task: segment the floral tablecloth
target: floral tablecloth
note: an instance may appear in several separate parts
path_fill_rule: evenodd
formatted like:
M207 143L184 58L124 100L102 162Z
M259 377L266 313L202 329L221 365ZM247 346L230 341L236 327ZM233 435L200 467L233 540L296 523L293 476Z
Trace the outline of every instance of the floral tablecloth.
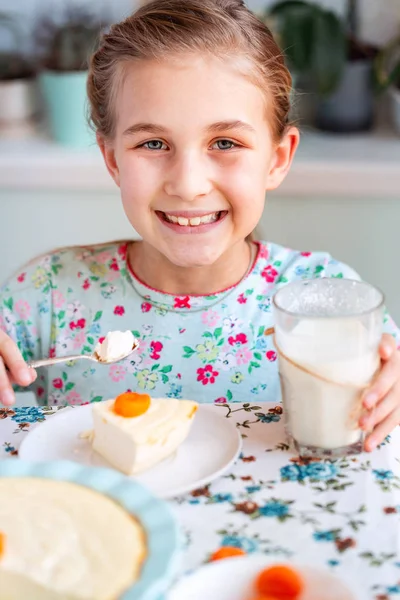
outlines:
M238 546L249 552L262 552L280 559L293 558L309 564L326 567L338 574L351 575L363 600L395 600L400 597L400 460L400 430L395 432L373 453L332 461L303 461L289 451L285 441L281 407L269 404L224 404L213 408L236 423L243 437L243 452L230 472L210 485L171 502L184 531L187 546L184 569L191 570L208 560L210 553L222 545ZM51 417L59 408L0 408L0 458L17 455L22 438L40 422Z

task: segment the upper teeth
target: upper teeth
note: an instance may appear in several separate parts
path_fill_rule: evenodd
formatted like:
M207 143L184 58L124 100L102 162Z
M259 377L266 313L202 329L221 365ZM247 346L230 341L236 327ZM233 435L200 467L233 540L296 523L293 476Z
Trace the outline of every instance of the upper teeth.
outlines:
M198 217L187 218L179 216L169 215L166 213L164 213L167 220L173 223L178 224L182 226L196 226L213 222L217 220L220 212L215 212L204 216Z

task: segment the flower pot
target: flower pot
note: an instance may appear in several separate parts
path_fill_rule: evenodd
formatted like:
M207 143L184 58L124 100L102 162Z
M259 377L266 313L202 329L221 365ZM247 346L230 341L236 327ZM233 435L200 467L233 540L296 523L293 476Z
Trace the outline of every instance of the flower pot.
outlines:
M87 72L71 72L63 73L47 71L40 75L40 85L47 110L47 116L51 134L56 142L66 146L80 148L89 147L95 143L95 137L88 125L86 117L87 101L86 90Z
M15 80L0 81L0 135L3 137L18 137L31 134L34 130L33 117L37 110L36 83L34 79L17 79Z
M347 62L340 84L333 94L327 98L318 98L316 112L316 124L318 128L327 131L343 133L359 132L368 130L372 127L374 119L374 98L372 80L373 68L371 59L362 59Z
M400 135L400 87L392 86L389 90L389 94L391 106L391 111L393 124L396 132Z

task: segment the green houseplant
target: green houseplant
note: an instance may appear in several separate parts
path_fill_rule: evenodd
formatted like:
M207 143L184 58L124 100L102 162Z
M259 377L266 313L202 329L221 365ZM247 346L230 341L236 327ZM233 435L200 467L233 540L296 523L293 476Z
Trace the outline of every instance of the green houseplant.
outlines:
M375 62L375 79L378 92L388 91L391 107L392 119L396 130L400 135L400 36L389 43L378 55Z
M36 111L35 76L33 65L20 51L22 34L18 27L16 18L6 14L0 14L0 28L3 35L8 34L11 42L9 51L0 51L0 131L2 136L13 137L28 134L33 130L33 116Z
M284 0L276 3L267 12L267 18L273 19L282 48L286 54L289 66L298 78L306 78L316 93L316 107L315 118L317 126L327 131L349 132L369 129L373 122L373 105L372 64L377 50L359 41L358 8L357 0L348 0L346 19L342 20L333 12L306 0Z
M65 13L61 22L59 23L45 16L40 20L36 35L39 54L40 68L40 85L47 108L50 128L54 139L61 144L74 147L87 147L95 142L86 120L86 88L88 61L90 54L95 48L104 26L97 16L92 14L80 7L70 7Z

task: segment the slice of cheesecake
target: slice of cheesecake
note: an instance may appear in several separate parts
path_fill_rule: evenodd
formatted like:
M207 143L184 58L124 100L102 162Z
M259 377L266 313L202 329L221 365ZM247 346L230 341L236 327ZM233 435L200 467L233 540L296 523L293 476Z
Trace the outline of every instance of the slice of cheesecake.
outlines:
M128 475L137 474L151 468L174 453L186 438L189 432L198 406L196 402L188 400L179 400L172 398L151 398L147 395L128 392L115 399L93 404L93 423L92 444L93 448L114 467L118 470Z

